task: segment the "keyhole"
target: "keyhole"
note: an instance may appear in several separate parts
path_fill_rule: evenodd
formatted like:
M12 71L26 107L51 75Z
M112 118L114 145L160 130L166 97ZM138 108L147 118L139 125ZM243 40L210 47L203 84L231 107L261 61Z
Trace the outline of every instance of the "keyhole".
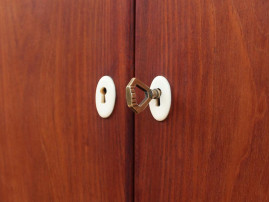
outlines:
M160 105L160 98L155 99L156 101L156 106L159 107ZM160 92L162 91L158 88L160 91Z
M156 101L156 106L159 107L160 105L160 98L155 99Z
M102 89L101 87L100 93L102 94L101 99L101 103L105 103L106 102L105 95L107 92L107 90L104 86Z

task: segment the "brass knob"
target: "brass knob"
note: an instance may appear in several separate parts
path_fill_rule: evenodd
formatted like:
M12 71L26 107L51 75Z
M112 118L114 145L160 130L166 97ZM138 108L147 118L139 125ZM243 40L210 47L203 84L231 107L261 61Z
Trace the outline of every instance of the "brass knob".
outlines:
M143 82L136 78L132 78L131 80L126 87L126 98L127 104L129 108L136 113L139 113L143 111L147 106L152 99L156 99L160 98L161 94L161 90L159 89L151 89L145 84ZM140 90L144 91L145 95L145 98L142 100L140 104L137 103L137 99L135 89L137 86Z

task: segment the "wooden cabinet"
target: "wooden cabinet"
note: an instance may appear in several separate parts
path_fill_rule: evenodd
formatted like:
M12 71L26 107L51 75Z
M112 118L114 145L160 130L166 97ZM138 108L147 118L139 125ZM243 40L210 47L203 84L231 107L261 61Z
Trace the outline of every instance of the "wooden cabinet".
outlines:
M149 84L156 75L163 75L170 81L172 92L172 105L169 117L162 123L155 121L148 110L135 117L135 202L180 201L268 201L268 145L268 121L268 81L268 2L251 0L245 1L193 1L179 0L155 1L137 0L136 5L136 29L135 76Z
M204 201L268 201L269 153L269 70L268 1L192 0L154 0L115 0L61 0L0 0L0 201L7 202L65 201L152 202ZM148 84L158 75L164 75L170 83L172 92L172 106L168 118L162 122L155 121L148 109L136 116L126 105L125 87L132 77L136 77ZM95 90L98 80L105 75L109 75L114 79L117 95L115 108L109 119L101 119L95 109Z
M121 90L128 79L133 76L134 68L134 27L132 23L134 16L132 1L120 0L112 2L105 0L98 1L90 0L37 0L0 0L0 122L0 201L5 202L11 201L26 202L57 201L90 201L94 202L103 201L131 201L133 197L133 115L125 105L125 93ZM98 79L104 75L110 75L114 80L117 90L117 101L114 112L109 119L101 119L96 112L95 101L95 92Z

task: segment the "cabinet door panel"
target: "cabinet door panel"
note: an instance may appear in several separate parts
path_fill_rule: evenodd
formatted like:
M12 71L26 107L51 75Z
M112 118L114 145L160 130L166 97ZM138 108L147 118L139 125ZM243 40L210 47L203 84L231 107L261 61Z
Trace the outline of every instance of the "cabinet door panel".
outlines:
M163 75L169 80L172 90L172 106L168 118L162 122L155 121L148 110L135 117L135 201L139 202L176 201L268 201L268 195L268 60L268 0L259 1L251 0L246 1L194 0L165 1L159 0L154 1L136 0L136 46L135 51L136 59L135 76L150 85L155 76Z
M1 201L126 201L133 201L133 118L132 114L125 106L125 91L121 90L133 73L134 56L133 1L117 0L113 2L108 0L64 0L0 0L0 174L0 195ZM109 119L103 119L98 116L95 106L95 90L98 80L104 75L110 75L114 80L117 92L117 99L114 111Z

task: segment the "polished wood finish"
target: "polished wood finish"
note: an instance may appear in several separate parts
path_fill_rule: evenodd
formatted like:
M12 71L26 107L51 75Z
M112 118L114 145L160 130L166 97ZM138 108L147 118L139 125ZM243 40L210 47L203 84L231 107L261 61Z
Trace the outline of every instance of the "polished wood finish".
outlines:
M110 201L133 201L133 113L125 105L125 85L133 75L134 55L134 8L133 1L117 0L113 2L108 0L64 0L0 0L0 200L5 202L12 201L26 202L35 201ZM98 80L104 75L109 75L114 79L117 91L117 97L115 109L111 117L107 119L103 119L98 116L95 106L95 90Z
M157 1L136 0L136 30L135 73L136 77L150 85L154 77L158 75L163 75L169 80L172 90L172 107L168 119L163 122L155 122L148 109L135 117L135 202L204 201L268 201L268 129L268 73L268 0L259 1L253 0L242 1L216 0L177 0Z

